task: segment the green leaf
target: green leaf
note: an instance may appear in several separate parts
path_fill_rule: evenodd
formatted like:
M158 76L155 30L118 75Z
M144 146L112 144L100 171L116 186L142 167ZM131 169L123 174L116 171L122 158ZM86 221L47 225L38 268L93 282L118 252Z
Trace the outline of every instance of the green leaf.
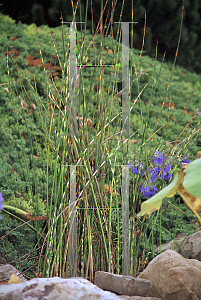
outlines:
M153 212L159 210L162 204L162 200L166 197L173 197L176 193L178 189L180 184L183 180L184 172L179 171L173 181L166 187L160 191L155 195L148 200L142 203L141 206L141 210L138 214L137 216L139 217L140 216L149 215Z
M189 164L189 165L186 169L186 174L183 183L184 188L191 194L196 197L201 198L201 158L199 158Z

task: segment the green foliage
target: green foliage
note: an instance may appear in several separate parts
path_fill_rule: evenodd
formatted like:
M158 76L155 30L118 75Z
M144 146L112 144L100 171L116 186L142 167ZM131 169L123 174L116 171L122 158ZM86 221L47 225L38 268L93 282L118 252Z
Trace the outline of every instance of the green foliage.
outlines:
M91 33L94 32L99 22L101 10L105 5L105 9L102 16L102 23L108 22L108 10L115 6L115 9L113 13L113 20L118 23L120 14L122 13L122 21L127 22L135 21L139 23L131 25L134 30L133 35L133 46L141 50L142 38L144 33L145 13L146 11L146 35L144 49L149 56L154 57L156 44L158 43L158 54L161 60L166 51L166 60L172 63L174 59L179 36L182 12L182 1L178 0L164 0L157 1L149 0L125 1L124 6L121 1L116 1L115 5L111 0L107 1L102 7L102 1L94 0L92 8L90 2L80 0L78 5L74 3L73 8L71 1L60 0L44 1L41 4L28 2L25 3L21 0L16 3L13 1L12 5L5 3L2 7L3 12L8 13L17 20L28 24L35 23L38 25L49 23L53 27L60 25L61 12L64 20L69 22L73 20L73 11L76 12L74 19L78 22L83 21L86 14L86 24L78 24L78 29L86 27ZM200 62L201 58L200 43L200 30L201 26L200 17L200 2L197 0L192 2L190 1L185 1L184 6L181 41L180 46L180 52L177 58L177 63L182 66L192 71L200 72ZM114 36L116 39L119 24L113 23L113 30ZM0 21L16 22L9 17L2 15ZM131 11L133 8L133 20L131 20ZM93 13L93 29L92 26L92 11Z
M7 15L1 14L0 12L0 23L4 23L9 24L7 23L15 24L15 20L14 20L10 17Z
M140 242L139 256L142 257L146 264L143 269L141 267L140 271L142 271L147 265L158 253L154 251L154 250L158 245L170 242L179 233L185 233L189 236L199 229L197 225L197 217L182 203L180 203L180 197L174 197L172 200L164 199L161 209L161 226L160 223L160 213L156 212L152 213L149 217L147 217L142 230L144 237ZM152 248L152 238L153 240L153 250ZM159 238L161 234L161 239Z
M12 262L13 265L21 272L25 272L25 275L31 278L36 277L33 271L37 272L37 267L35 263L36 261L36 252L32 252L37 242L35 230L29 227L28 225L12 216L4 212L1 212L2 219L1 222L0 231L1 241L0 239L1 247L0 254L8 263ZM31 253L30 257L27 256Z
M4 195L5 204L15 206L36 215L42 215L47 213L47 202L51 201L55 214L60 214L64 191L68 194L67 184L69 179L67 171L61 171L61 160L68 165L75 162L77 153L72 153L72 144L63 138L58 140L59 135L64 133L63 122L64 113L60 102L68 101L68 94L64 94L69 87L66 79L69 75L63 65L68 64L69 54L69 29L64 25L64 49L62 37L62 26L52 29L44 25L37 28L35 24L28 26L21 23L17 24L2 22L0 28L2 35L0 41L0 48L3 58L0 62L1 69L0 86L0 155L1 159L0 190ZM136 159L146 160L144 149L154 150L163 146L168 142L173 144L186 125L190 122L199 107L201 89L200 76L176 66L167 95L167 90L172 65L156 61L148 69L147 66L154 60L146 55L142 56L139 64L139 51L134 48L131 52L131 82L135 80L131 87L131 97L130 106L134 106L130 114L130 134L135 134L132 138L137 140L137 144L128 147L128 160L132 160L134 155ZM120 113L120 97L113 98L117 91L112 90L113 83L117 77L118 92L121 90L121 82L122 72L120 67L116 78L111 68L104 68L104 94L102 90L99 68L88 67L78 70L78 76L80 80L80 87L78 99L80 116L91 119L94 126L91 130L84 126L85 134L82 145L77 145L79 156L82 151L85 171L82 173L78 172L77 176L83 190L91 175L103 161L108 159L98 174L98 178L101 182L101 193L99 187L89 184L88 199L80 200L80 206L86 206L86 200L93 206L94 195L103 194L103 187L105 182L112 182L111 166L108 158L109 154L115 153L115 161L122 163L125 158L123 151L117 151L117 140L108 140L107 145L104 140L113 134L121 130L121 118L117 118L109 125L110 131L104 131L104 126ZM91 61L95 64L100 61L96 58L100 53L100 48L103 46L102 58L104 64L113 64L114 60L120 59L121 43L116 42L111 36L105 39L105 44L101 45L99 34L94 38L94 46L90 49L89 45L93 37L87 29L83 52L78 57L78 64L85 64ZM173 150L195 157L201 143L201 138L194 139L199 132L199 116L190 125L177 142ZM23 231L14 231L13 236L19 235L13 242L5 238L5 248L14 251L12 260L21 255L21 247L29 251L36 241L35 231L30 234L30 248L25 247L27 229ZM48 63L61 68L55 78L51 78L54 70L45 70L43 65L35 67L29 66L26 59L29 54ZM19 220L4 213L3 217L2 236L20 224ZM164 222L162 226L171 232L171 226L175 225L174 212L166 210L164 214ZM102 214L99 221L97 211L91 215L92 224L98 227L103 222ZM64 5L64 1L54 1L54 8L51 12L56 23L57 15L56 9ZM191 230L193 226L189 228L181 223L190 221L191 216L186 220L182 216L178 223L179 230ZM18 58L6 56L7 47L9 51L13 48L21 52ZM121 189L120 171L116 168L113 176L118 179L116 192ZM78 30L77 44L79 50L83 43L81 34ZM79 229L82 234L87 226L84 217ZM173 110L167 106L162 107L163 102L171 102L175 105ZM158 232L157 225L154 231L154 241L157 242ZM29 114L32 103L36 106L36 110ZM195 90L192 100L186 106L195 86ZM100 101L99 88L104 98L104 103ZM50 123L53 115L52 129L49 133ZM148 85L139 97L137 97L147 83ZM149 138L159 129L153 140ZM39 229L43 227L44 223L38 222ZM164 230L164 239L170 238ZM116 208L116 198L111 205ZM142 5L138 13L143 14ZM10 40L13 36L17 37L16 41ZM170 11L175 6L168 5ZM104 194L103 205L107 201ZM112 224L116 231L117 223ZM57 233L55 245L59 238ZM20 270L26 266L25 261ZM87 147L85 157L83 151ZM68 205L68 197L64 205ZM148 227L147 235L151 232ZM109 247L108 240L105 248ZM100 135L95 137L100 130ZM7 255L5 250L2 255ZM194 114L188 114L185 110ZM28 261L27 267L31 266Z
M5 205L9 205L23 210L27 212L31 212L32 215L34 215L35 209L34 210L36 203L38 203L38 207L37 214L40 215L46 215L46 207L44 203L43 203L41 198L37 199L37 195L34 195L32 198L31 191L27 192L29 193L23 193L23 197L20 197L20 198L13 195L7 198L8 197L4 197L4 203Z
M168 199L164 199L161 209L162 213L161 224L161 242L167 242L171 241L174 237L175 233L175 225L176 227L176 234L184 232L189 235L195 232L199 228L195 225L197 220L196 216L182 203L174 198L170 200ZM149 216L147 219L145 230L146 236L151 238L152 230L153 226L153 234L154 244L160 243L160 214L154 211L153 216Z

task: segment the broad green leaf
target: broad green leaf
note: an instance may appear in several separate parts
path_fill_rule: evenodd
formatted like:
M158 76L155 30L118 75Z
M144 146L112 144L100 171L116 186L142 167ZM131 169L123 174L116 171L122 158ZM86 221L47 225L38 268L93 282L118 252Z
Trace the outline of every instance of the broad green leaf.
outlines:
M162 204L162 200L166 197L173 197L176 193L177 192L180 185L180 183L182 183L184 175L184 172L180 171L179 171L173 181L166 187L160 191L155 195L148 200L142 203L141 206L141 210L138 214L137 216L140 216L149 215L153 212L159 210Z
M189 193L198 198L201 198L201 158L199 158L189 164L185 171L186 174L184 179L183 184L184 187Z

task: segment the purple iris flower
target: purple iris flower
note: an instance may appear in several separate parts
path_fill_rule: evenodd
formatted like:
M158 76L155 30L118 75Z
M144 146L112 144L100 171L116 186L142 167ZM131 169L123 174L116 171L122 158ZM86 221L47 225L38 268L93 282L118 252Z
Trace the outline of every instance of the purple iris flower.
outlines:
M170 163L166 163L168 164L164 167L164 170L162 170L162 166L164 162L164 161L167 157L167 155L165 155L162 153L158 151L158 153L154 155L151 156L153 162L156 164L155 168L149 170L149 173L152 183L159 177L159 179L162 179L162 175L164 180L170 180L171 176L171 175L169 172L171 168L171 167ZM150 198L158 192L158 188L157 190L156 186L151 186L151 188L148 184L146 187L142 186L141 189L141 191L144 197L146 197ZM133 163L129 163L129 168L132 167L132 173L133 171L136 175L138 173L138 169L140 170L140 175L145 175L148 173L145 171L143 171L143 166L140 162L140 166L136 167L131 164Z
M153 196L154 194L155 196L155 193L159 190L155 187L157 186L153 186L151 190L150 191L150 187L148 186L145 188L143 185L141 188L141 191L144 197L148 197L149 198Z
M136 175L137 173L137 168L136 167L131 164L133 163L128 163L128 168L131 168L132 167L131 171L132 169L132 173L133 171Z
M156 192L158 192L158 188L157 190L156 186L153 186L151 192L153 196Z
M151 194L149 186L146 187L146 189L143 185L141 188L141 192L142 192L144 197L146 197L150 198L151 196Z
M154 167L154 171L152 168L149 172L149 174L153 174L151 176L151 181L154 182L155 182L155 180L158 176L160 172L160 170L158 166L155 168ZM159 178L161 179L161 175Z
M179 164L180 166L181 164L182 163L190 163L190 160L189 159L185 159L186 157L187 156L183 156L183 159L185 160L181 160Z
M153 159L152 159L154 163L159 164L159 165L163 163L164 159L164 155L160 152L158 150L158 155L155 157L154 155Z
M138 168L133 165L131 164L133 163L128 163L128 167L131 168L132 167L131 171L132 169L132 173L133 171L135 175L136 174L138 173ZM146 171L144 171L144 174L143 171L143 166L141 163L139 167L140 171L140 177L142 174L143 173L143 175L146 175Z

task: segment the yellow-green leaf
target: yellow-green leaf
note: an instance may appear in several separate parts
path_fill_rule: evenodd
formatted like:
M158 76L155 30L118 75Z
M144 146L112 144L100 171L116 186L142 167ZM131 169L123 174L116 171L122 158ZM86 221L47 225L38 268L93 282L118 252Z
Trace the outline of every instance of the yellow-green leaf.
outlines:
M138 214L137 216L139 217L140 216L149 215L153 212L159 210L162 204L162 200L166 197L173 197L176 193L180 185L180 183L182 183L184 175L184 172L180 171L178 171L176 176L172 182L166 187L160 191L155 195L148 200L142 203L141 206L141 210Z
M199 158L189 164L185 171L186 174L183 183L183 185L185 189L186 190L191 194L196 197L201 199L201 158Z

